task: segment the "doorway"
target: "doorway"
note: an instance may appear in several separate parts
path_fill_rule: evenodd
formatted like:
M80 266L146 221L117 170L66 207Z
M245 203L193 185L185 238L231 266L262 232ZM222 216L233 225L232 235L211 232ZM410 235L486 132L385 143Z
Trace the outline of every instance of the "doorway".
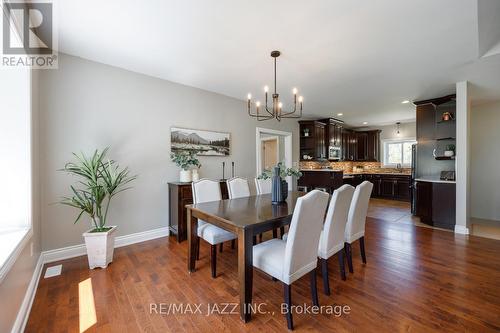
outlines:
M272 137L267 137L261 138L261 153L262 159L261 170L269 170L277 164L280 160L279 138L277 135Z
M292 167L292 133L283 131L276 130L257 127L256 130L256 176L259 176L265 169L272 169L278 162L282 162L287 168ZM290 191L293 188L292 177L287 177Z

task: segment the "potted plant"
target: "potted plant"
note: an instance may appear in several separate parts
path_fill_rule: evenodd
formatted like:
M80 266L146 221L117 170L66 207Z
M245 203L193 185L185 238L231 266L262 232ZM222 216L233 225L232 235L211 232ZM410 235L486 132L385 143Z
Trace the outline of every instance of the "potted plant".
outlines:
M262 174L258 176L258 179L272 179L272 200L273 204L276 204L285 201L288 195L288 184L285 178L289 176L297 177L297 179L301 177L302 173L298 170L294 168L288 168L280 161L272 170L266 169Z
M449 157L451 157L455 155L455 146L454 144L450 144L448 145L447 145L444 152L444 156Z
M86 246L89 265L90 269L98 267L105 268L113 259L114 245L116 226L107 226L107 220L108 212L112 198L119 193L128 189L127 184L134 180L137 176L129 176L129 172L127 168L120 169L116 162L112 160L105 160L109 147L101 151L96 150L92 156L88 157L82 153L78 154L73 153L77 161L67 163L62 171L67 172L80 178L78 182L79 188L71 185L72 196L62 198L61 203L68 206L76 208L80 211L74 223L76 224L85 213L90 217L92 228L83 234Z
M196 156L196 152L190 151L181 150L172 152L170 156L172 161L179 167L181 168L180 175L180 182L191 182L192 178L190 169L192 166L201 167L201 163L199 161Z

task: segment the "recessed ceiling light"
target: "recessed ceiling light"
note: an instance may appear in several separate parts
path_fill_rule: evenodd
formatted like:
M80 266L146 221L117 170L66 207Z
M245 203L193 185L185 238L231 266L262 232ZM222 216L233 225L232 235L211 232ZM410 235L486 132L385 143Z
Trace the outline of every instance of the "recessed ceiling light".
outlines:
M405 100L400 103L405 104L407 104L411 102L409 100Z
M343 116L343 113L338 113L337 116Z
M367 125L369 123L365 121L364 123L363 121L363 125Z

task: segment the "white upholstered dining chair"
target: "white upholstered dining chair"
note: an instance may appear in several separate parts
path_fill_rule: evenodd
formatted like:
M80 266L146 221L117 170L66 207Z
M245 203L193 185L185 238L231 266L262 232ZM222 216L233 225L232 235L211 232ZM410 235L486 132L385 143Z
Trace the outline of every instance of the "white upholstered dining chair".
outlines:
M353 273L352 252L352 243L359 239L360 243L360 250L363 263L366 263L365 243L364 242L365 226L370 197L372 192L373 186L371 182L365 181L356 187L350 207L348 217L348 221L346 226L344 243L344 249L350 273Z
M270 178L266 179L261 179L255 178L255 184L257 195L266 194L271 193L272 187L272 183Z
M321 234L318 249L318 256L320 260L322 271L324 293L329 296L330 294L328 271L328 259L338 253L338 257L340 268L341 279L345 280L344 251L344 238L350 205L352 200L355 189L350 185L344 185L333 192L330 202Z
M268 194L272 192L272 183L271 178L265 179L261 179L255 178L255 183L256 191L257 195ZM277 238L278 236L278 229L274 229L273 232L273 238ZM281 237L283 237L285 233L285 227L280 227ZM260 237L262 241L262 233Z
M197 259L199 256L199 238L203 239L211 245L211 270L212 278L216 278L216 264L217 244L221 244L226 241L237 239L237 235L211 224L199 219L197 232L198 238L196 242ZM192 183L192 188L193 202L194 204L213 201L218 201L222 199L219 182L207 179L201 179Z
M313 304L319 306L316 284L316 278L317 256L318 246L325 213L328 203L329 194L317 190L313 190L307 194L297 199L291 222L287 240L277 239L272 239L259 244L253 247L253 266L279 280L283 283L286 308L285 312L288 328L293 330L293 322L291 310L291 284L309 272L310 278L312 300Z
M231 199L250 196L250 190L249 185L247 179L239 177L235 177L228 179L226 183L227 183L228 193L229 199Z

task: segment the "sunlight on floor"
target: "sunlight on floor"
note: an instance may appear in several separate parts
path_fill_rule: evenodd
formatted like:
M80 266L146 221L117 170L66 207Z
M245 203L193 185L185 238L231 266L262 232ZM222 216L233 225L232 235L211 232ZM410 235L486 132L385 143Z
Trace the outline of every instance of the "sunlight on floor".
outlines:
M93 291L91 278L89 278L79 283L79 332L83 333L97 322Z

